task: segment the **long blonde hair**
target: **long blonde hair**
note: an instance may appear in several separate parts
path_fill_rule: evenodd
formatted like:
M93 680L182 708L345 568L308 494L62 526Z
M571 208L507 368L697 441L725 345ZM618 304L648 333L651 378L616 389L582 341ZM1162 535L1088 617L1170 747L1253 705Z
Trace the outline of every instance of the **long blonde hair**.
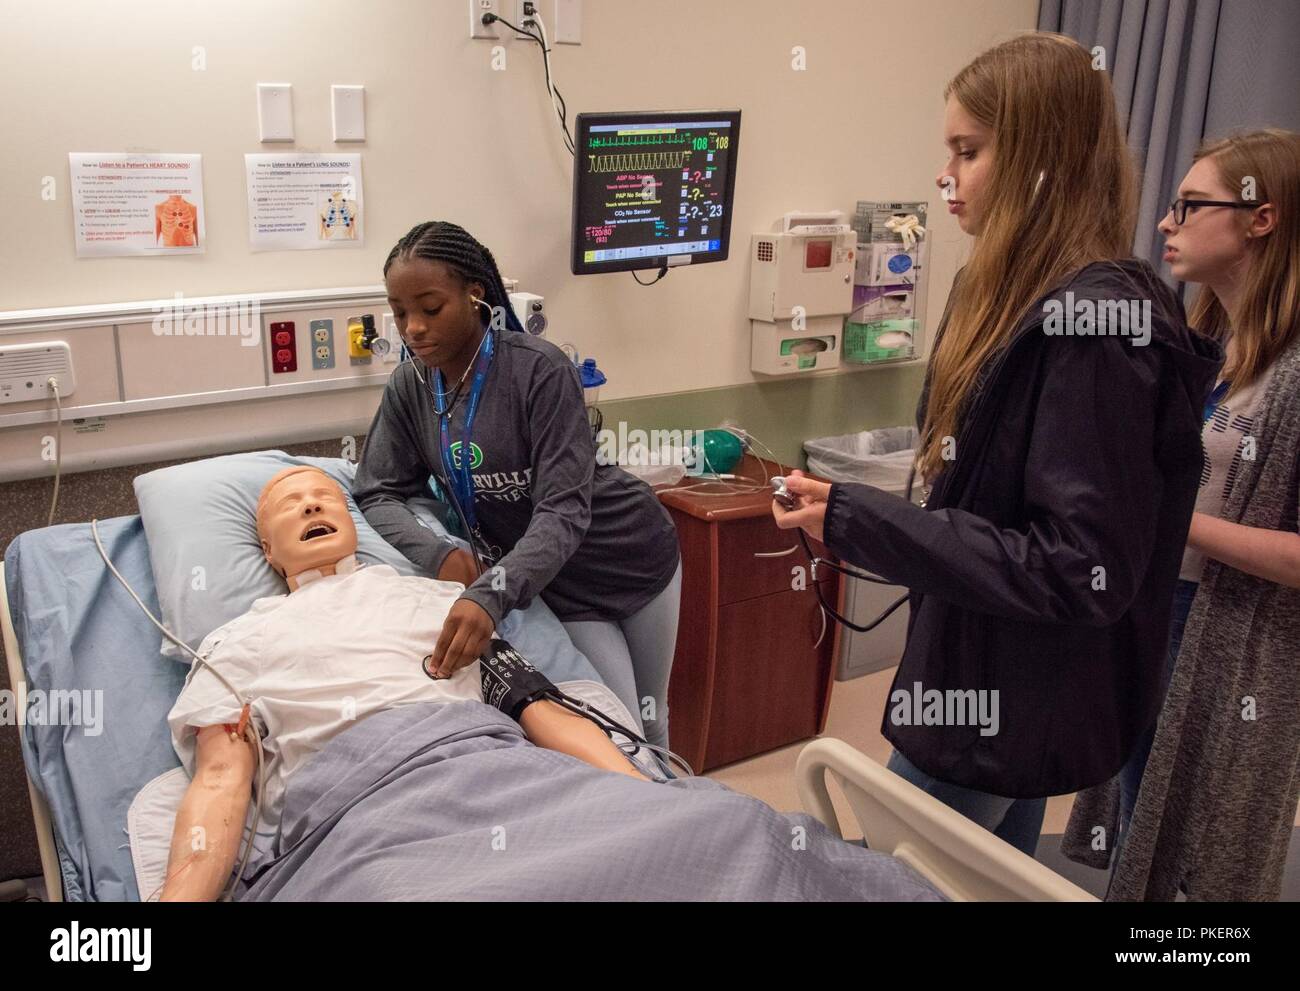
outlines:
M1231 383L1229 395L1255 382L1300 333L1300 198L1300 134L1279 129L1266 129L1228 137L1205 145L1194 156L1194 160L1211 159L1221 178L1239 201L1273 205L1277 223L1271 233L1255 241L1255 256L1245 275L1237 313L1229 314L1210 286L1203 285L1188 315L1192 328L1223 342L1231 332L1234 351L1222 373ZM1253 199L1246 200L1247 185L1253 185Z
M1093 67L1092 56L1074 40L1058 34L1034 33L1014 38L982 53L951 80L943 96L955 98L970 116L994 132L992 165L983 196L981 230L950 301L947 322L930 364L927 414L917 460L920 473L929 482L942 470L944 437L955 436L979 370L997 349L1005 345L1024 314L1069 274L1093 262L1128 256L1136 222L1137 172L1125 141L1107 73Z

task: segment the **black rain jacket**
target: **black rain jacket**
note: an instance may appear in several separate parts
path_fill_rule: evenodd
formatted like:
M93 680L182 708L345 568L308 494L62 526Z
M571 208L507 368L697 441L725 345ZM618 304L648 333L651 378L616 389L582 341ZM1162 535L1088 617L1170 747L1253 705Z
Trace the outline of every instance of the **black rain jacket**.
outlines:
M1221 346L1187 328L1181 301L1145 262L1128 259L1086 266L1027 313L1006 346L995 352L979 375L956 438L955 457L940 473L923 508L866 484L835 483L830 492L824 530L828 549L843 559L909 588L908 640L883 717L882 734L913 763L935 778L988 793L1023 799L1068 793L1105 781L1122 768L1141 735L1157 718L1172 599L1201 474L1203 409L1223 358ZM1065 306L1072 292L1075 312L1083 300L1150 301L1150 342L1135 346L1135 336L1069 336L1046 333L1052 305ZM973 706L947 707L939 725L912 701L918 682L923 693L983 691L986 715L997 698L997 733L983 734ZM928 374L916 416L923 425L929 386Z

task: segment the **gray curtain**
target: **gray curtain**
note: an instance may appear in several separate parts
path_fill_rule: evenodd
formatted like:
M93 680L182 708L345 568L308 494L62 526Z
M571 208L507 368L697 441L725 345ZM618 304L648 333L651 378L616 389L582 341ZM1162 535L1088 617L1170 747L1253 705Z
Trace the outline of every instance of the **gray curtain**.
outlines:
M1134 255L1148 260L1168 281L1173 282L1160 257L1163 242L1155 229L1192 161L1192 155L1202 142L1242 130L1271 126L1300 131L1300 62L1294 48L1300 33L1300 4L1293 0L1040 0L1038 29L1070 35L1087 48L1102 46L1130 143L1143 173Z

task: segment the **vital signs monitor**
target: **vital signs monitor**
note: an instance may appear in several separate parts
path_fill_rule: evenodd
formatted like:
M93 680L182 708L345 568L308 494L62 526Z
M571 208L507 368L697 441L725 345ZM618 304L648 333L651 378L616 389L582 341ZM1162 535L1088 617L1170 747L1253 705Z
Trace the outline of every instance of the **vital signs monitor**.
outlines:
M578 114L576 126L571 270L575 274L591 274L726 260L728 255L740 121L740 110Z

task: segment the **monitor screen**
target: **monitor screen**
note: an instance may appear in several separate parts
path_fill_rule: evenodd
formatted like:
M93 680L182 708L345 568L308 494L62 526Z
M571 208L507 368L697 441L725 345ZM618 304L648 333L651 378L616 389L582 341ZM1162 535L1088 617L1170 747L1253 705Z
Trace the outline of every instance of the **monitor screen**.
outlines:
M571 270L578 275L685 264L725 260L728 255L740 120L740 111L653 112L577 115Z

